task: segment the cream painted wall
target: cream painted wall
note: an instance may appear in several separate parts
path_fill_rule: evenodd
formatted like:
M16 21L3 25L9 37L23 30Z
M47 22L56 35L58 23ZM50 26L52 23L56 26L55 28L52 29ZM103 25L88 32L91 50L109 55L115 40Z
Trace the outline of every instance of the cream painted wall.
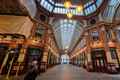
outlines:
M29 37L30 33L31 35L31 30L33 26L33 24L31 20L27 17L23 16L13 16L9 15L11 16L4 15L0 15L0 33L16 33L24 35L27 37Z

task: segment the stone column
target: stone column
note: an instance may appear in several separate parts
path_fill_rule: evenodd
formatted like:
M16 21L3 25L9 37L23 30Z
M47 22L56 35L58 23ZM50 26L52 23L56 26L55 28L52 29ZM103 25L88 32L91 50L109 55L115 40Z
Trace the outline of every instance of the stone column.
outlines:
M88 70L92 69L92 65L91 54L91 48L90 44L92 40L91 41L90 34L88 31L85 33L86 45L87 49L86 53L87 59L87 66L86 66Z
M44 49L42 61L42 68L44 66L45 71L47 68L48 55L49 50L48 49L48 44L49 44L48 40L49 38L48 29L47 29L45 34L44 37Z
M47 65L48 57L48 51L49 50L45 49L43 55L42 62L42 66L41 64L43 71L46 71L47 67L48 63Z
M39 28L39 24L35 22L34 22L33 26L31 30L31 34L30 34L29 38L31 38L35 37L35 33L38 26Z
M105 26L102 26L101 31L100 35L101 34L100 38L101 36L101 40L102 42L104 47L105 53L107 64L110 63L112 62L111 53L109 49L107 37L106 36L107 34L105 30ZM107 66L109 65L105 65Z
M55 59L53 53L52 55L52 63L54 66L54 61Z
M120 69L120 49L119 40L117 38L117 33L115 29L112 29L113 42L114 41L116 45L116 51L117 55L116 53L117 58L117 62ZM115 27L115 26L116 25L112 26Z
M117 37L118 33L117 30L115 34L116 38L116 44L117 42L116 46L119 59L120 62L120 42Z
M112 37L112 41L116 41L117 38L116 37L114 29L110 29L110 32Z

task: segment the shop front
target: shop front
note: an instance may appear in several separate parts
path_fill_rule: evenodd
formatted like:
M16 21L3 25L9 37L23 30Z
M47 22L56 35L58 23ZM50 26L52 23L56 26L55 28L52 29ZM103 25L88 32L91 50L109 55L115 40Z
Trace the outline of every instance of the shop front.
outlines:
M92 49L91 54L92 61L93 71L102 72L106 72L107 68L107 62L105 52L103 49Z

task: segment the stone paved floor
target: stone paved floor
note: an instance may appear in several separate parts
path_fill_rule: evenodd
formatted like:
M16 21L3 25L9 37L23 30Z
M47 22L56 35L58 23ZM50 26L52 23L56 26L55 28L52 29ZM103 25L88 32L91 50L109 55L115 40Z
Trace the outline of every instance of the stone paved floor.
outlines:
M113 74L113 75L102 73L88 72L84 69L71 65L60 65L56 66L48 70L46 70L48 71L38 76L36 80L120 80L120 74ZM21 78L20 76L16 78L14 77L8 80L23 80L23 75ZM4 76L0 76L0 80L6 80Z
M44 73L39 76L38 76L36 80L120 80L120 74L114 75L107 74L103 73L94 73L88 72L85 70L81 68L71 65L59 65L50 69L45 73Z

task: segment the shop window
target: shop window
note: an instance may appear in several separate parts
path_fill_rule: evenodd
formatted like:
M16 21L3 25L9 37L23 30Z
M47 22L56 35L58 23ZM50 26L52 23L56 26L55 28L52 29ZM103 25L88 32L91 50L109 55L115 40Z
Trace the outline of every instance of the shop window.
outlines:
M111 55L112 59L117 59L117 53L115 48L110 48Z

